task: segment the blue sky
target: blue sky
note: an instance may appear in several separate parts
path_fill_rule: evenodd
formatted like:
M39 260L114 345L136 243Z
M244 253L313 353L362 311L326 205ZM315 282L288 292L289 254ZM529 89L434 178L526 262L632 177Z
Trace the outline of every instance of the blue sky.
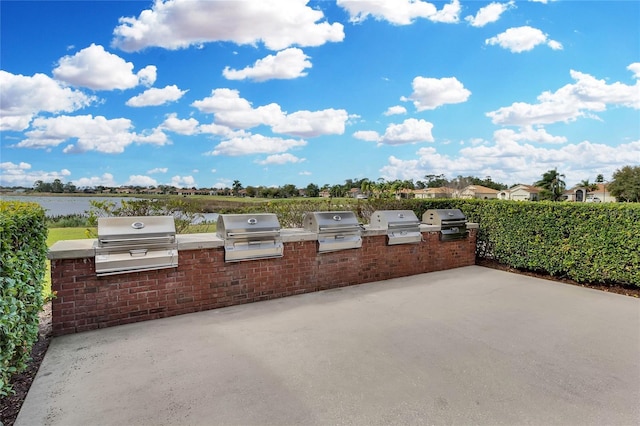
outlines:
M1 186L32 185L36 180L72 182L77 186L170 185L181 187L228 187L237 179L245 186L316 185L343 183L347 179L423 179L426 174L443 174L449 178L472 175L508 184L536 182L546 170L556 168L565 175L568 186L603 173L606 180L621 166L640 165L640 1L459 1L435 2L400 0L359 1L251 0L161 0L152 1L1 1L0 98Z

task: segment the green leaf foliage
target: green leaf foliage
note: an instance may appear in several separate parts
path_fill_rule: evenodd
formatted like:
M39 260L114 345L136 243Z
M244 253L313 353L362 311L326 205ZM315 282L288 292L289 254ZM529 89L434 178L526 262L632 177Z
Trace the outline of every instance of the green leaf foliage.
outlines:
M12 375L26 369L32 347L38 337L39 323L39 313L43 307L42 288L46 267L47 247L46 243L47 233L44 210L37 203L12 202L0 201L0 396L4 396L11 392L9 382Z

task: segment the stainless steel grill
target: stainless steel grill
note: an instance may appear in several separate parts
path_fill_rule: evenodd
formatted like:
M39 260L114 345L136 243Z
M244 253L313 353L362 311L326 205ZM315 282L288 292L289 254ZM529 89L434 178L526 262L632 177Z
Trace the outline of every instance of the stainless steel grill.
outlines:
M276 215L268 213L259 213L255 214L220 214L217 221L217 235L224 239L225 257L225 262L232 262L264 258L282 257L284 248L280 232L280 225Z
M95 255L96 275L101 276L167 268L174 268L178 266L178 254L174 218L170 216L146 216L142 217L110 217L98 218L98 240L95 249Z
M429 225L437 225L441 227L440 235L441 241L448 241L462 239L467 237L466 218L460 209L432 209L425 212L422 218L423 222Z
M419 228L420 222L414 212L410 210L382 210L373 212L370 221L370 229L383 229L387 230L387 241L388 245L418 243L422 241L422 235Z
M318 243L318 252L329 252L347 249L358 248L362 247L361 228L354 213L350 211L331 211L329 212L314 212L306 213L303 219L303 225L305 230L317 233Z

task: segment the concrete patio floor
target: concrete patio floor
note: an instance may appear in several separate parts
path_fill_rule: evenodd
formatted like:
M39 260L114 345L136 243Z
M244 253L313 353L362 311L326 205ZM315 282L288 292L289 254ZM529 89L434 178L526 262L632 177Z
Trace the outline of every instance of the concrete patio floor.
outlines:
M640 425L640 300L634 298L473 266L163 319L54 338L15 425L195 425L431 424Z

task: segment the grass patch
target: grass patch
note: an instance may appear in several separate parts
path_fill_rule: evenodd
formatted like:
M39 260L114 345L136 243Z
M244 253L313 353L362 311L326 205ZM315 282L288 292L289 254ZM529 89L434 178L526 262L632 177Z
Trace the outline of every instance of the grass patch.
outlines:
M49 248L58 241L65 240L74 240L87 238L86 232L87 228L85 227L77 227L73 228L48 228L47 245ZM50 261L47 259L47 268L43 285L43 295L47 301L47 299L51 298L51 268Z
M55 242L63 240L72 240L83 239L87 238L86 232L87 228L85 227L65 227L61 228L48 228L47 246L51 247Z

